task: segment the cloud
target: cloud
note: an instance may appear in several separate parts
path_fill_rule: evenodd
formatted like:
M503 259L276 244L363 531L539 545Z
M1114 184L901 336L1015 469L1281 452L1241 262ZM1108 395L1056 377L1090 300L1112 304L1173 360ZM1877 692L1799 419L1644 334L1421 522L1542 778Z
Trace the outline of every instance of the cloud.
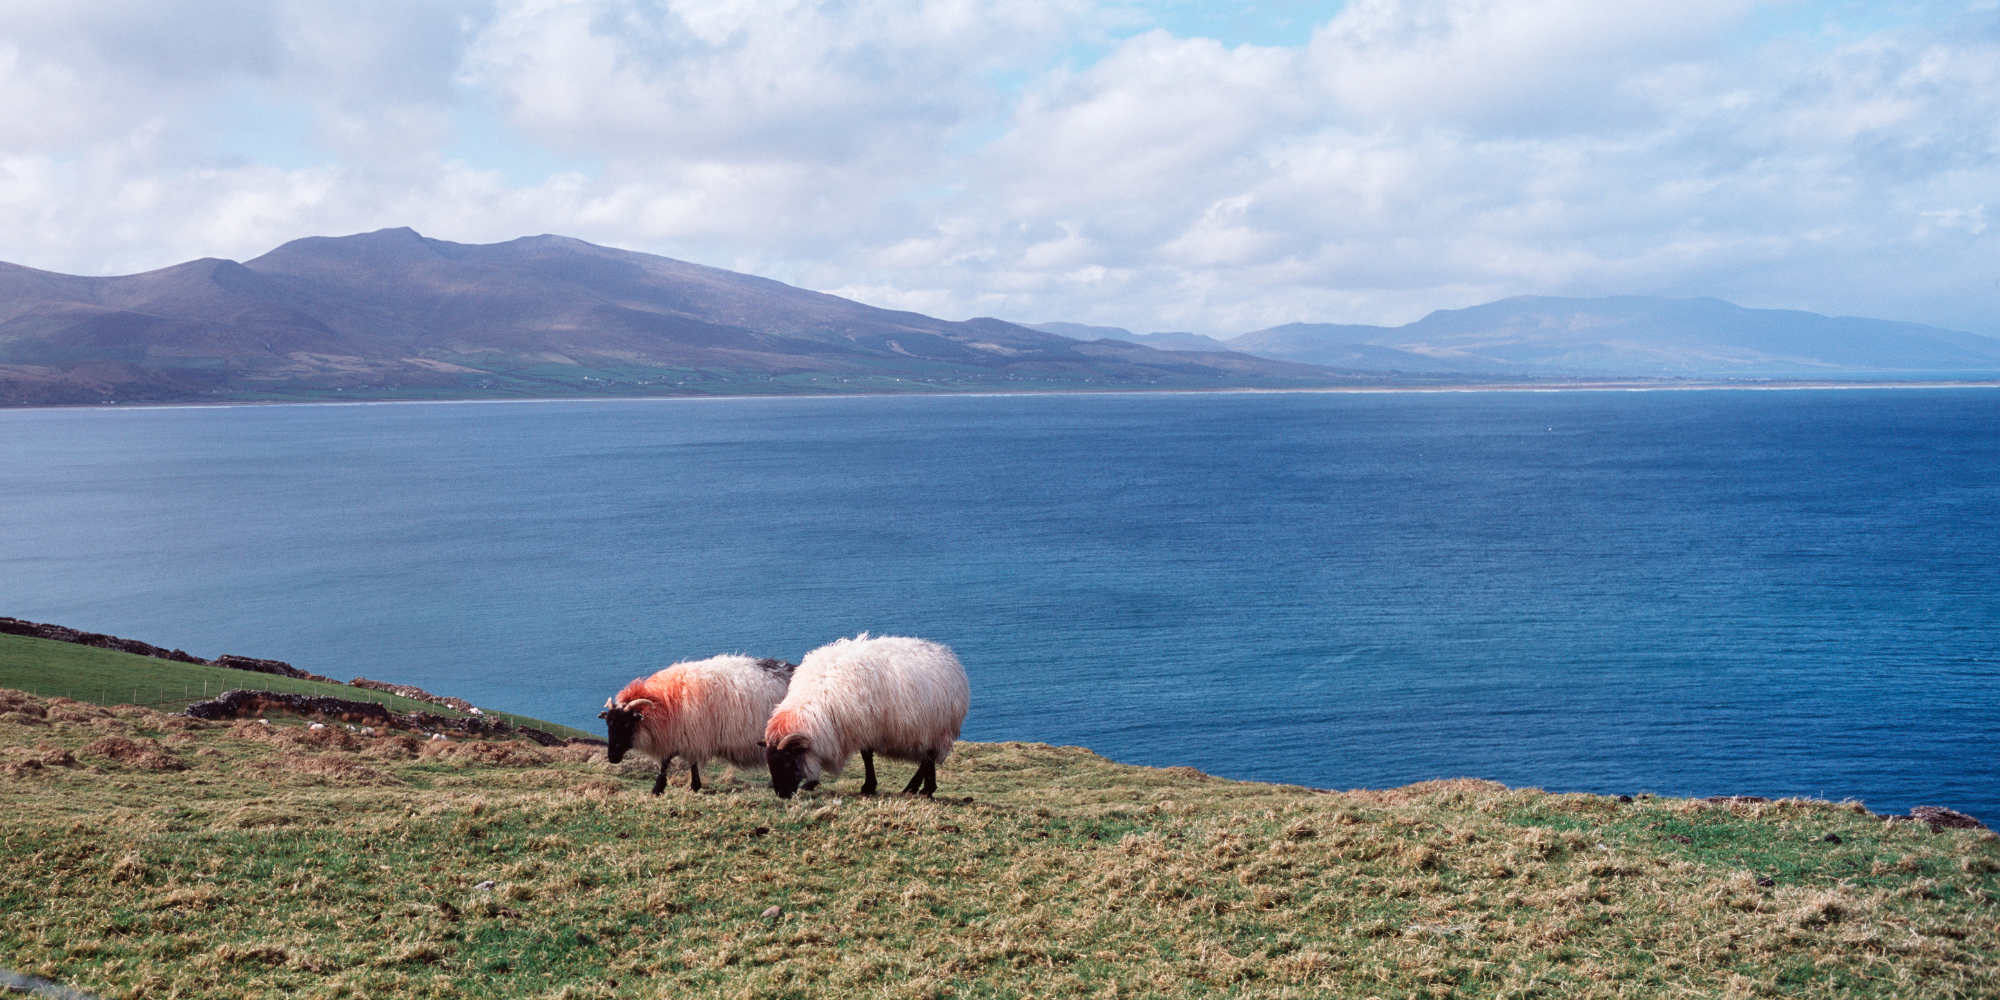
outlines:
M2000 17L1988 6L1895 9L1717 0L1606 5L1570 0L1353 0L1284 46L1178 35L1150 24L1147 5L1059 0L744 4L735 0L472 0L418 4L16 2L0 9L0 260L95 274L159 266L200 255L250 257L294 236L407 224L442 238L479 242L547 231L700 261L952 317L984 314L1226 334L1285 321L1395 322L1508 294L1715 294L1753 304L1892 316L2000 333L1992 192L2000 189Z
M337 7L297 0L274 3L234 0L189 4L142 0L16 0L0 16L0 92L9 95L0 123L0 149L63 153L94 142L112 142L152 122L170 126L179 145L160 152L198 155L200 141L228 127L233 105L253 94L265 95L306 117L340 112L359 120L403 113L412 105L445 103L462 49L462 18L475 4L444 2L411 5L387 0L352 0Z
M1342 118L1351 122L1450 128L1476 133L1506 132L1543 135L1580 127L1613 128L1641 123L1652 109L1642 96L1631 92L1654 67L1713 52L1717 42L1754 5L1748 0L1690 0L1680 3L1605 4L1588 0L1520 0L1508 3L1477 3L1460 0L1355 0L1315 33L1307 53L1319 82Z
M478 32L460 79L501 96L516 124L547 141L577 144L599 151L707 157L718 160L784 157L840 162L891 154L926 156L941 136L989 111L1000 97L983 79L1058 43L1079 14L1071 5L1041 0L1000 3L951 2L917 5L869 0L841 4L794 0L777 3L565 3L510 1Z
M1729 295L1753 304L1883 313L1993 332L1994 273L1970 245L1986 236L1946 220L1977 220L2000 175L1995 139L2000 58L1992 33L1917 24L1838 41L1790 36L1753 44L1730 37L1747 10L1738 3L1606 8L1579 4L1354 4L1323 26L1304 49L1255 50L1153 36L1133 39L1088 70L1032 93L994 154L1016 180L1005 192L1006 219L958 224L961 244L982 238L1001 250L983 257L992 274L1034 267L1014 219L1050 218L1104 247L1101 262L1138 274L1145 300L1092 298L1093 289L1046 272L1043 296L1074 301L1066 317L1131 326L1133 315L1219 333L1288 320L1403 322L1426 311L1514 293ZM1208 83L1204 101L1176 92L1177 81Z

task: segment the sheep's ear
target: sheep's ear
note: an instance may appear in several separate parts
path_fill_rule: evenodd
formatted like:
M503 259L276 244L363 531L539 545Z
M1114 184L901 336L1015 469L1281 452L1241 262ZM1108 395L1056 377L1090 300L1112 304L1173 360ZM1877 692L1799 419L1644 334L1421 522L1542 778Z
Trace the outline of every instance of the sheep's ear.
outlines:
M805 734L792 734L782 739L777 748L782 751L808 752L811 748L811 741Z
M602 720L608 720L610 711L609 709L600 712L597 717Z
M654 705L653 700L641 698L626 702L622 707L626 711L636 714L643 714L642 709Z

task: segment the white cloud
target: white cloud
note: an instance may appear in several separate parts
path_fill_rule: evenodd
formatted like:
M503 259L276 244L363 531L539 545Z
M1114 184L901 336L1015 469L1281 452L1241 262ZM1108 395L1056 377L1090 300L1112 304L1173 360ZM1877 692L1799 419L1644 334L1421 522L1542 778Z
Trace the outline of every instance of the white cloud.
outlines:
M1610 128L1647 112L1645 100L1629 93L1635 69L1644 70L1713 51L1719 39L1753 4L1747 0L1687 0L1677 3L1604 3L1593 0L1518 0L1502 3L1455 0L1354 0L1317 32L1307 50L1316 74L1343 117L1362 122L1543 134L1582 124Z
M1293 46L1258 46L1143 29L1144 5L1031 2L504 0L417 4L15 2L0 7L0 260L94 274L156 266L206 254L248 258L294 236L407 224L442 238L483 242L545 231L685 258L952 317L985 314L1227 334L1289 320L1393 322L1508 294L1716 294L1751 303L1892 316L2000 333L1991 206L2000 184L2000 25L1991 8L1930 6L1871 23L1857 7L1716 0L1608 5L1571 0L1353 0Z
M1218 191L1240 181L1264 135L1285 129L1308 111L1295 52L1245 46L1229 49L1213 41L1176 39L1156 31L1128 40L1083 73L1058 72L1026 94L1015 111L1008 133L981 158L987 189L1003 192L1009 210L1028 217L1089 212L1127 232L1160 232L1178 229L1178 219L1159 219L1162 206L1175 213L1214 201L1203 190Z
M925 155L943 134L986 112L999 98L981 79L1055 44L1077 17L1066 5L1050 0L912 5L872 0L841 4L803 0L754 4L681 0L655 5L599 0L571 3L511 0L477 33L461 79L502 96L518 124L549 141L578 144L596 150L726 159L784 156L821 162L885 156L893 140L899 155Z

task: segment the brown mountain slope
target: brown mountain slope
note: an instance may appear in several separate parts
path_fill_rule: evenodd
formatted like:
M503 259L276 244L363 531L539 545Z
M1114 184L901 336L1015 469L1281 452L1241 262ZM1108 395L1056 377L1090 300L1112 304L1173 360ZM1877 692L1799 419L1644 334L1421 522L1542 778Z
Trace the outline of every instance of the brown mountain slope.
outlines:
M1221 353L1194 354L1067 338L996 320L951 321L874 307L748 275L547 235L479 246L428 239L406 228L351 236L299 239L243 264L209 258L127 277L77 277L0 264L0 403L614 394L829 391L897 388L1204 387L1336 384L1340 374L1313 366Z

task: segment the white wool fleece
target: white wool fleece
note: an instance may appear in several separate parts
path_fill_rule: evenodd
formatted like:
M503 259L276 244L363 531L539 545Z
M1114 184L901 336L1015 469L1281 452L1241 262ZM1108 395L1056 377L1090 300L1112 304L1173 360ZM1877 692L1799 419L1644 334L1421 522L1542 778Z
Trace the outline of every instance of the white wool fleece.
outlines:
M969 683L960 661L946 645L909 637L870 637L865 633L855 638L838 640L807 653L794 674L788 692L773 713L763 735L772 748L791 735L807 736L814 770L829 777L839 774L851 756L864 748L903 761L943 763L958 737L969 702Z

